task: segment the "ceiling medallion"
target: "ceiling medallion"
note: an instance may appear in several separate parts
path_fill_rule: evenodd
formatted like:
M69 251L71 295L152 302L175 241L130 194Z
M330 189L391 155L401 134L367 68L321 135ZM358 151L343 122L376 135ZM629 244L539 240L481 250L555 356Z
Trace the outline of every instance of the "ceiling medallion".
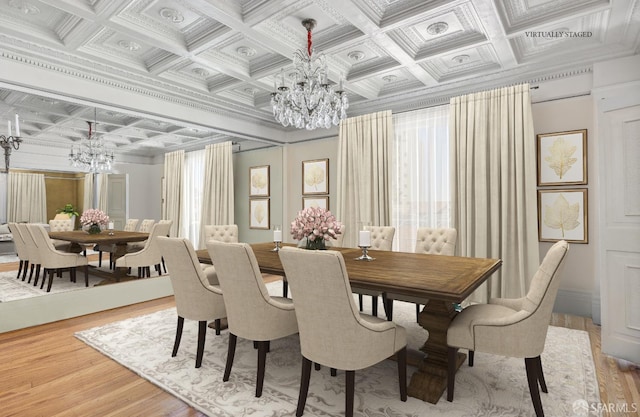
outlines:
M452 61L457 64L462 64L467 62L470 60L470 56L466 54L461 54L463 55L458 55L452 58Z
M362 60L365 56L365 53L361 51L350 51L347 56L352 60L354 61L358 61Z
M10 0L9 5L15 8L20 10L22 13L27 14L36 14L40 13L40 9L36 6L28 3L28 2L17 0Z
M256 90L252 88L245 88L243 91L249 95L253 95L252 96L255 94Z
M437 22L428 26L426 30L431 35L439 35L445 33L448 29L449 25L445 22Z
M120 40L119 42L118 40L118 45L122 48L134 52L132 51L137 51L142 47L137 43L132 41Z
M184 20L184 16L178 11L174 9L164 7L166 8L162 8L159 12L159 15L166 20L170 21L171 23L178 24L183 22Z
M236 50L237 53L242 56L247 57L251 57L255 55L256 54L256 50L252 48L244 46L239 46Z
M395 75L392 74L384 76L382 78L385 83L391 83L397 80L398 77Z
M329 84L326 58L323 53L313 54L312 41L312 32L317 22L313 19L304 19L301 24L307 29L307 50L298 50L294 53L293 58L295 73L290 86L285 85L284 69L281 70L281 77L280 86L276 87L276 81L274 80L274 91L271 95L271 104L275 119L284 126L294 126L299 129L305 128L311 130L322 127L329 128L333 125L338 125L341 120L347 117L346 110L349 105L347 96L342 87L342 79L336 89Z
M193 73L203 78L209 76L209 72L206 70L202 68L194 68L193 70L192 68L192 73Z

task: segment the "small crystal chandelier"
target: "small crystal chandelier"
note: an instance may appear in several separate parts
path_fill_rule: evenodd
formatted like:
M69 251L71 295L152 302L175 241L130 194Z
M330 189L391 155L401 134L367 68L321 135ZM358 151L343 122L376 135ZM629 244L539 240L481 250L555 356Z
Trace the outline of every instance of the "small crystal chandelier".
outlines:
M69 156L71 166L85 170L92 173L101 172L110 172L114 161L114 156L113 152L108 153L103 140L97 133L96 111L94 109L94 122L87 121L89 128L87 138L82 138L79 145L72 145Z
M281 70L281 84L276 89L276 81L274 81L274 91L271 95L271 103L275 119L286 127L290 125L300 129L312 130L319 127L328 128L332 125L338 125L341 120L347 117L346 110L349 105L348 98L342 87L342 79L337 90L328 83L326 57L321 53L313 55L312 40L312 32L317 22L313 19L304 19L301 24L307 29L307 50L297 50L293 56L295 68L294 76L290 87L285 86L284 70Z

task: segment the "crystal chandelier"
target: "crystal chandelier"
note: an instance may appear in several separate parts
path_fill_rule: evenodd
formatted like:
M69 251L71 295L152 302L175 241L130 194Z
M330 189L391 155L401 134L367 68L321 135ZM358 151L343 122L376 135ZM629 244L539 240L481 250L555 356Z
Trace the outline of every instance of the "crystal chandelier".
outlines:
M97 123L95 120L95 109L94 112L94 122L87 121L89 128L87 138L82 138L79 145L72 145L69 156L71 166L85 170L92 173L101 172L107 172L111 171L114 160L114 156L113 152L108 152L103 141L102 137L97 135Z
M307 29L307 50L296 50L293 56L295 70L290 88L285 85L284 70L281 71L281 84L276 89L276 81L274 81L274 91L271 95L271 103L275 119L286 127L290 125L300 129L312 130L319 127L328 128L332 125L338 125L340 121L346 117L346 110L349 105L347 96L342 87L342 79L337 90L329 84L327 70L326 57L322 53L313 55L312 40L312 30L316 24L315 19L304 19L301 24Z

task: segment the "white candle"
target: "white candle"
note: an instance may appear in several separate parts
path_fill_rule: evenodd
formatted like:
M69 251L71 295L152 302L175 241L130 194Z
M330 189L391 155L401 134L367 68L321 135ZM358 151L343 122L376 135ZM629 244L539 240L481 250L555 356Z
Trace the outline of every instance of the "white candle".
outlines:
M113 222L109 222L108 224L108 228L109 230L113 230L114 228L114 224Z
M11 122L9 119L8 124L8 136L11 136L12 135L11 128Z
M364 247L370 247L371 245L371 232L369 231L359 231L359 246Z
M15 114L15 126L16 136L19 137L20 137L19 117L19 115L17 114Z
M276 242L282 242L282 231L280 230L274 230L273 235L273 241Z

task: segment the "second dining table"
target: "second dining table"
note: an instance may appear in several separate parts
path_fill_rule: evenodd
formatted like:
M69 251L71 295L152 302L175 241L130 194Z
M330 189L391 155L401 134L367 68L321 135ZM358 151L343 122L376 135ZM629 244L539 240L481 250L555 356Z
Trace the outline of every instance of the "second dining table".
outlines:
M363 253L360 249L348 248L330 248L342 252L351 285L362 288L423 298L429 301L418 317L418 324L429 332L428 338L420 350L427 355L420 359L416 372L412 375L408 390L410 396L435 404L446 390L448 361L446 337L449 325L457 313L454 308L454 303L460 303L464 300L496 271L500 268L502 261L498 259L493 259L447 256L388 251L369 251L369 255L376 259L372 261L355 260ZM251 245L261 271L266 273L284 276L284 271L277 252L273 251L274 243L257 243ZM211 263L207 250L196 251L200 262ZM459 352L456 361L456 369L464 362L466 355ZM284 246L296 246L291 243Z

